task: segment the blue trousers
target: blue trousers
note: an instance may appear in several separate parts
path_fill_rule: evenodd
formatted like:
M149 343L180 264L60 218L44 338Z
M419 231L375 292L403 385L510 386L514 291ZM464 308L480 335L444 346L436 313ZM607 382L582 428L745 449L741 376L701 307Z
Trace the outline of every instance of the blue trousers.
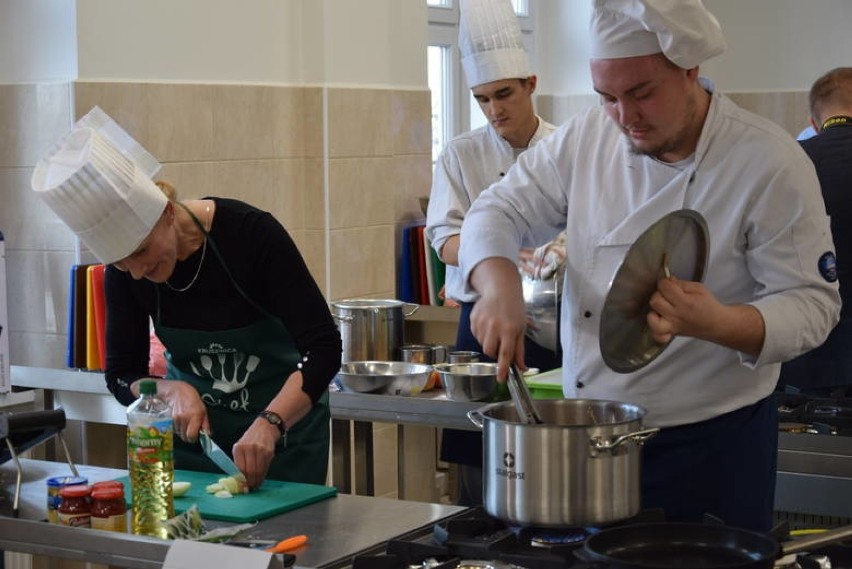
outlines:
M668 521L701 521L704 514L711 514L728 525L759 531L768 531L772 526L777 461L778 415L775 396L771 395L757 403L715 418L694 424L662 429L658 435L646 442L642 451L642 508L663 508Z

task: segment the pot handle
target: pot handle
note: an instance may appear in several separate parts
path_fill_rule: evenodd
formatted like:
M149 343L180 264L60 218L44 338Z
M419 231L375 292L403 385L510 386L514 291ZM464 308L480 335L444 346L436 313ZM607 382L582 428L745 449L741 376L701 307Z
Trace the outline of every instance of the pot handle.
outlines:
M484 424L484 415L480 411L476 410L472 410L467 412L467 416L470 421L477 427L481 430Z
M409 312L407 312L407 313L403 311L404 318L410 317L412 315L419 310L420 306L421 305L410 303L403 303L407 306L411 306L414 308Z
M659 432L659 428L650 428L618 436L613 439L601 436L591 437L590 441L593 451L597 452L614 451L620 446L628 442L634 442L641 445L646 441L654 436Z

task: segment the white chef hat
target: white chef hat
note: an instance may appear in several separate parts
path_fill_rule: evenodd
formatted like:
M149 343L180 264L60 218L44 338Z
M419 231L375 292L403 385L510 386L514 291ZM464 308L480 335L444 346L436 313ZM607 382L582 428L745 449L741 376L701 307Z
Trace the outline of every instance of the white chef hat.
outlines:
M594 0L591 23L592 59L608 59L641 56L662 52L669 60L684 69L690 69L723 52L726 45L719 23L699 0Z
M31 181L31 186L54 212L85 244L102 263L112 263L129 256L150 233L158 221L168 202L165 195L135 161L122 153L112 141L90 126L75 126L36 166Z
M509 0L460 0L459 45L462 66L470 88L487 83L504 79L525 78L531 75L527 54L524 48L519 23Z

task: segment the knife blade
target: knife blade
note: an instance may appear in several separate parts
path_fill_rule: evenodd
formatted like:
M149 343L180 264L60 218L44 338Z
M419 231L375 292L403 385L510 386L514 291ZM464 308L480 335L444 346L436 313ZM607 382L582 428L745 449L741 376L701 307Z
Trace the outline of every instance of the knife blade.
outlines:
M241 471L237 467L228 455L215 443L207 432L201 431L199 437L199 441L205 455L209 457L217 466L230 476L234 476L241 475Z

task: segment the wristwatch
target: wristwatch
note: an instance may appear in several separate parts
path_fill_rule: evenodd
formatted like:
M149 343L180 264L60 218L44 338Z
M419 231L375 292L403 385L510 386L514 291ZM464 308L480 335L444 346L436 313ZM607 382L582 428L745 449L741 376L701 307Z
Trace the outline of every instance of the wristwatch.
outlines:
M274 412L269 410L263 410L257 416L263 418L271 424L277 427L281 435L279 440L279 444L286 445L287 435L289 429L281 416Z

